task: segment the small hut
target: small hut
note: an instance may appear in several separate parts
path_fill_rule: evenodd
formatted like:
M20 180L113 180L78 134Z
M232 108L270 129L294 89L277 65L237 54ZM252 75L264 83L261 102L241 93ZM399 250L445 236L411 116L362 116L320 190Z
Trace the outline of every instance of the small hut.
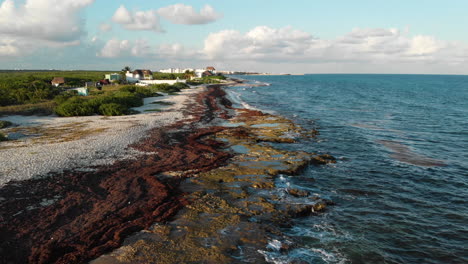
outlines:
M58 87L60 85L65 84L65 78L63 77L54 77L52 81L51 80L51 84L55 86L56 87Z

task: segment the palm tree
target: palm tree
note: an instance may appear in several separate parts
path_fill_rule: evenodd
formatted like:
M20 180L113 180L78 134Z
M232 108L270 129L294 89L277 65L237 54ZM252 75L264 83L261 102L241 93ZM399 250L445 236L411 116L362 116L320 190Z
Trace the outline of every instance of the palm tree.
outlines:
M121 78L123 82L126 82L126 73L131 71L131 68L129 66L125 66L121 71L120 76L121 74Z
M191 80L189 79L193 79L191 78L195 76L195 75L194 71L192 71L186 70L184 74L184 79Z

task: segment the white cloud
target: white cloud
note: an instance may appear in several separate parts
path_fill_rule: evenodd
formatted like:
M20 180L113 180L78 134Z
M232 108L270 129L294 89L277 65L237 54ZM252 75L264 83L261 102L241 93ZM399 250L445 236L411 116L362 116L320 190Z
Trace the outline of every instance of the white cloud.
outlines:
M29 54L42 47L48 47L55 48L79 45L81 37L86 34L84 27L84 21L81 17L81 11L86 7L92 4L95 0L30 0L22 1L6 0L0 4L0 56L20 56Z
M14 0L5 0L0 6L0 34L3 34L18 37L25 37L33 39L38 39L56 42L72 42L80 38L85 32L83 26L83 21L79 15L80 11L95 1L93 0L26 0L23 5L16 6Z
M206 5L198 12L191 6L181 4L172 5L158 9L158 14L173 23L178 24L192 25L201 24L205 24L210 23L222 18L222 14L216 12L210 5Z
M330 40L318 39L306 32L287 27L277 29L264 26L259 26L245 33L234 30L226 30L210 34L205 40L203 52L210 59L224 59L263 62L317 63L370 63L421 62L421 61L446 63L452 61L460 61L460 53L467 55L466 50L467 46L438 40L431 36L424 36L420 35L412 37L406 33L402 33L397 29L355 29L342 37Z
M129 54L129 53L131 46L129 41L127 40L119 40L114 38L106 42L106 43L99 53L96 55L100 57L110 58L114 58L122 56Z
M139 30L159 32L163 32L159 22L159 18L157 14L157 11L153 10L143 11L137 11L132 13L128 10L122 4L116 11L111 19L115 22L122 25L125 29L132 30Z
M20 50L16 44L15 46L15 40L6 38L2 38L4 39L0 40L0 57L8 57L13 56L11 57L17 56L20 54Z
M412 38L410 43L410 47L408 52L409 54L420 55L432 54L443 48L444 44L439 41L438 41L434 38L435 37L418 35Z
M100 51L96 54L98 57L109 58L141 58L149 60L154 59L160 59L164 60L169 59L181 60L194 59L199 59L201 54L197 51L193 50L188 50L182 45L178 43L172 44L151 45L146 39L138 39L134 41L126 40L121 40L114 38L106 42Z

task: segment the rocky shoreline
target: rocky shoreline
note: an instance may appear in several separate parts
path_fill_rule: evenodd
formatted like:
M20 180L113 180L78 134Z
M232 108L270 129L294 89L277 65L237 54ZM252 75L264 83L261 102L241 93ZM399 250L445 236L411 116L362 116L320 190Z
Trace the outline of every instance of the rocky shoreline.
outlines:
M9 199L1 200L0 233L3 239L0 243L0 262L8 263L81 263L93 260L93 264L118 263L214 263L265 262L268 258L266 251L275 250L282 254L297 243L282 234L280 227L290 225L291 219L319 213L333 203L304 191L292 188L277 188L277 182L285 175L295 175L310 164L318 165L334 162L333 156L283 150L273 145L293 143L297 139L313 139L318 132L304 130L285 118L245 109L234 109L225 97L225 93L220 85L212 85L198 95L195 101L185 109L186 119L164 127L152 129L147 137L132 146L136 150L147 153L136 160L120 160L111 165L96 167L94 171L68 171L45 178L11 183L0 189L0 196Z

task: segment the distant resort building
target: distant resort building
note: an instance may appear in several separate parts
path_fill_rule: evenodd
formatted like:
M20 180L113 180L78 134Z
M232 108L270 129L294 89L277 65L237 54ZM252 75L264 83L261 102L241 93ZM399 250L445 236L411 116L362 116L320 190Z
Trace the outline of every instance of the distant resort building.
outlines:
M156 84L166 84L173 85L177 83L186 83L186 80L184 79L180 79L178 78L174 80L141 80L135 85L142 86L146 86Z
M51 82L52 85L56 87L58 87L60 85L65 84L65 78L63 77L54 77L52 81Z
M184 73L188 71L191 72L195 70L191 68L183 68L185 69L179 68L167 68L169 69L164 69L159 71L159 72L164 73L168 73L177 74Z

